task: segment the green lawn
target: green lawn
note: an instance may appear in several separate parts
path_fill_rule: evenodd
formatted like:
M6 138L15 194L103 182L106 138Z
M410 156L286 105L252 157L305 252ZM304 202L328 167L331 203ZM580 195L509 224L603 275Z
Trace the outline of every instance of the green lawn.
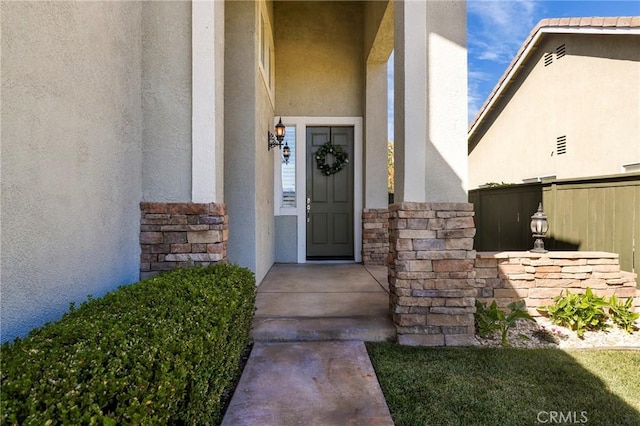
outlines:
M562 351L554 349L470 348L424 348L402 347L387 343L367 343L368 350L396 426L407 425L510 425L561 424L615 425L640 425L640 351L614 351L594 350Z

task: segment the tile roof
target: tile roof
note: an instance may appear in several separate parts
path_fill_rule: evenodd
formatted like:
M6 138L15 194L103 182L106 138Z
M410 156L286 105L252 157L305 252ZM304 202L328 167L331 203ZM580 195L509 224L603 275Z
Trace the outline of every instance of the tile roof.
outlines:
M640 29L640 16L628 16L624 17L585 17L563 18L546 18L541 20L533 29L525 40L513 59L479 110L469 126L469 136L471 136L475 126L480 122L484 112L491 109L491 105L494 99L503 86L507 84L510 75L525 52L529 49L531 44L537 42L539 33L544 32L551 32L555 29L565 29L569 32L575 32L579 33L582 30L597 30L636 29Z

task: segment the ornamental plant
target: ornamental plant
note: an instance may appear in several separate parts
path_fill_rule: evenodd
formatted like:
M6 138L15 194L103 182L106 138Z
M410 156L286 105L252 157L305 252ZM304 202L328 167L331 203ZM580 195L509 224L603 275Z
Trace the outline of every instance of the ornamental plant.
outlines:
M509 346L508 339L508 330L515 326L518 319L524 319L534 321L530 314L526 310L526 306L524 300L515 301L506 306L510 309L509 314L498 308L495 299L488 308L485 303L480 302L476 299L476 312L474 316L476 331L479 336L484 338L490 336L499 331L501 336L501 345L505 347Z
M255 279L251 270L224 263L204 268L200 267L177 270L122 287L100 298L90 300L65 314L61 320L33 331L26 338L2 345L0 364L0 423L4 425L87 424L115 425L120 424L217 424L221 421L223 395L231 388L239 372L239 360L248 343L255 303Z
M602 330L606 329L607 325L606 321L607 317L605 310L607 303L604 298L596 295L592 292L591 288L587 288L584 294L572 293L568 290L564 296L561 294L553 299L555 304L540 308L539 310L548 314L554 324L564 326L576 332L577 336L583 339L584 333L588 330Z
M609 327L608 319L624 330L630 333L634 330L634 323L639 317L638 313L632 312L632 298L620 302L613 294L608 301L603 297L594 294L592 289L588 287L584 294L572 293L567 290L565 295L561 294L555 297L553 305L537 308L542 312L548 314L553 323L566 327L576 332L578 338L584 338L585 331L601 331Z
M640 316L640 314L632 311L632 302L633 300L630 296L626 301L618 300L615 295L612 295L609 300L608 307L609 318L619 327L628 333L632 333L635 329L634 325Z

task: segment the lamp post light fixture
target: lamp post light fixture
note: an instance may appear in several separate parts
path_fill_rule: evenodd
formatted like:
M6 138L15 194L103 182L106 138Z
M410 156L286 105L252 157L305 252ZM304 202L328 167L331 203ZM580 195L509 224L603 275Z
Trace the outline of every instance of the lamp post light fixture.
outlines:
M544 249L544 243L542 239L548 231L548 223L547 216L543 213L542 202L540 202L537 211L532 215L530 224L530 228L534 238L535 238L534 247L530 252L537 253L545 253L548 251Z
M285 137L286 133L285 126L282 122L281 116L277 125L274 127L275 135L268 130L268 151L277 146L283 149L283 156L285 164L288 164L290 156L290 149L286 141L283 148L283 141Z

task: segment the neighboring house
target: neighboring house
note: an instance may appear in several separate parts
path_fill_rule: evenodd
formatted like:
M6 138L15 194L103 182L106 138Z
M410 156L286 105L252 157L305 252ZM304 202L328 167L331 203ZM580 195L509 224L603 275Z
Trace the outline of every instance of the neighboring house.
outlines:
M463 203L467 200L466 111L466 6L464 1L227 1L42 2L38 1L4 2L0 4L2 84L1 316L3 341L25 335L30 329L60 317L70 304L177 266L230 260L254 271L259 284L274 262L304 263L309 259L350 259L356 262L382 262L389 251L387 179L387 59L395 48L395 202ZM320 174L314 154L328 140L348 151L349 164L329 178ZM287 127L287 141L293 152L290 163L283 165L279 148L267 149L268 137L280 117ZM420 213L421 204L411 204L413 217L435 217L435 212ZM442 209L455 210L455 204L441 204ZM422 231L396 231L423 236ZM424 260L410 267L423 267Z
M549 178L561 179L615 174L640 171L640 17L621 17L617 18L578 18L544 19L533 30L469 127L468 136L469 160L469 188L476 188L491 182L527 183Z

